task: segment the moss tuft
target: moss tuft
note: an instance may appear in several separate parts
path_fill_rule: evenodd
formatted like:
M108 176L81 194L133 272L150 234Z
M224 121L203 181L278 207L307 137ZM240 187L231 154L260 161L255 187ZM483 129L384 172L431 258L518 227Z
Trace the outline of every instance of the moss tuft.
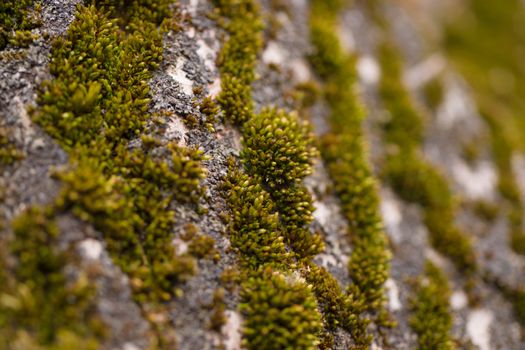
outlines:
M401 198L409 202L420 204L423 208L424 221L429 231L431 244L441 253L450 258L459 270L465 273L470 274L476 271L477 265L471 239L454 224L456 207L451 191L444 176L420 154L424 131L423 119L412 104L408 92L402 83L402 69L400 57L392 43L384 43L380 49L380 61L383 73L380 85L380 94L386 109L390 112L390 118L383 127L388 148L397 150L388 154L383 171L384 176Z
M338 15L344 3L340 1L313 1L310 19L310 30L314 51L310 59L312 65L323 82L323 94L331 110L329 118L331 130L323 137L321 151L334 185L335 191L341 201L344 215L348 222L348 237L355 247L348 266L349 274L352 279L353 306L348 309L353 322L360 322L362 328L365 321L357 319L362 318L365 310L373 313L377 322L385 318L383 283L388 279L390 254L380 218L376 186L368 160L364 144L365 142L361 125L364 114L354 90L355 82L355 57L344 52L337 36ZM354 331L352 333L356 342L365 346L372 340L364 331ZM385 327L390 322L382 322Z
M74 279L67 278L64 269L72 260L67 250L59 250L59 231L54 218L55 213L52 207L42 209L31 208L16 218L12 223L14 235L9 248L16 262L11 271L3 270L0 304L0 348L11 349L17 344L30 344L35 347L39 346L65 349L63 342L79 343L80 338L91 349L98 348L98 341L104 334L100 321L94 316L96 307L92 300L94 290L87 285L86 277L81 275Z
M0 5L0 50L4 50L8 43L16 47L26 47L36 38L30 31L40 25L39 13L41 10L41 5L39 1L31 0L23 0L19 1L11 0L4 0Z
M453 340L451 336L452 324L452 317L448 302L451 293L448 284L447 278L440 269L428 261L425 270L425 277L419 281L415 297L411 302L411 307L413 312L413 316L410 320L410 325L418 336L418 348L424 350L451 350L455 348Z
M317 311L317 302L311 291L311 286L307 285L302 281L291 276L287 276L270 268L266 268L248 279L243 285L241 293L242 301L240 309L246 316L244 328L244 344L247 348L264 350L268 349L316 349L318 344L317 336L321 330L321 320L320 315Z

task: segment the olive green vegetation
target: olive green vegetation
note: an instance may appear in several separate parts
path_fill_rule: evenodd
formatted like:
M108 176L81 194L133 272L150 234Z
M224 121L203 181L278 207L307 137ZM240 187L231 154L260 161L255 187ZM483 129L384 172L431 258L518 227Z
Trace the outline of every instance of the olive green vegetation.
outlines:
M443 100L444 96L443 83L440 76L437 76L425 84L423 88L423 92L426 104L429 106L432 111L435 111L439 106Z
M525 93L525 67L523 59L523 49L525 42L525 32L521 24L525 21L525 8L519 0L512 0L495 3L478 0L468 2L465 12L457 12L461 15L450 18L445 33L444 44L452 61L458 68L474 88L473 90L479 110L490 127L492 138L492 148L499 173L499 191L508 203L505 209L509 220L511 246L518 254L525 254L525 235L523 217L524 205L520 197L512 167L512 157L515 152L525 152L525 122L522 116L525 109L524 99Z
M258 274L250 277L242 286L241 295L242 301L239 309L247 316L244 325L244 344L253 349L317 349L318 340L317 338L321 328L321 317L317 309L317 302L311 291L311 287L299 278L292 275L287 277L280 272L274 271L269 267L263 270Z
M339 328L343 329L351 334L356 343L354 348L358 349L367 347L371 340L371 336L366 333L366 328L370 321L359 316L368 308L362 294L350 291L346 292L342 290L338 282L324 267L320 267L312 263L307 264L308 272L305 276L307 282L311 285L316 296L320 307L323 312L325 331L322 336L320 349L332 349L334 344L332 332Z
M386 326L391 326L384 305L385 298L383 286L389 275L389 262L391 257L386 236L383 230L379 209L379 202L376 183L368 162L362 126L364 112L354 90L355 82L355 57L344 52L337 36L337 17L343 5L343 1L325 1L317 0L312 2L310 21L310 33L314 51L309 60L323 83L322 93L331 110L329 118L331 129L322 139L321 152L333 181L335 190L340 199L344 215L348 222L348 238L355 247L347 267L354 284L349 291L354 294L350 298L356 305L352 309L359 313L365 310L373 313L377 323ZM360 333L355 342L364 343L371 340ZM365 303L365 308L358 306L362 297Z
M3 50L9 44L15 47L25 47L35 39L35 36L30 31L40 25L39 14L41 10L41 6L40 1L30 0L3 0L0 4L0 50Z
M272 108L265 108L258 114L254 113L251 84L254 80L257 54L262 47L262 26L256 3L250 0L227 1L216 1L217 20L229 35L219 56L222 90L218 100L226 120L239 127L243 137L243 148L240 156L244 166L244 171L238 169L235 160L230 160L229 171L223 186L226 198L232 213L229 224L232 246L238 251L243 269L241 273L249 280L241 285L241 311L245 316L243 343L249 349L313 349L317 347L321 330L321 316L318 310L317 301L310 288L303 282L293 280L294 271L299 265L319 252L323 247L320 236L311 234L309 228L312 218L313 207L311 195L301 182L310 172L316 152L309 127L300 121L297 115Z
M224 184L227 195L227 201L232 212L232 216L230 220L230 237L232 246L238 250L241 262L251 268L267 265L283 269L291 262L291 254L287 252L279 222L279 218L269 194L262 187L260 182L239 170L235 169L235 163L231 162L229 173Z
M4 167L10 165L19 160L23 159L24 153L20 151L8 137L9 133L9 128L0 127L0 171ZM2 117L0 114L0 118Z
M71 168L55 175L65 184L54 206L58 212L70 212L82 220L93 224L103 235L115 263L129 276L134 296L145 314L162 309L160 302L171 300L178 292L175 285L195 272L194 259L189 254L176 256L171 243L175 212L169 206L175 201L182 203L196 203L203 193L200 180L206 175L200 163L206 158L200 150L183 148L160 140L160 132L151 121L162 124L162 114L155 116L148 112L150 99L148 82L162 60L162 33L170 28L176 28L172 20L171 1L122 1L118 3L99 1L90 6L79 5L76 17L65 36L55 39L52 46L50 69L53 79L43 83L37 101L38 105L32 112L33 119L69 152ZM156 334L155 345L163 347L171 346L174 341L164 324L152 324ZM139 135L141 142L134 148L128 144ZM195 245L194 249L202 253L201 246Z
M440 269L431 263L427 261L424 276L420 278L416 290L416 294L410 304L413 314L410 320L410 325L418 336L418 349L425 350L450 350L455 349L454 341L451 336L452 324L452 318L448 303L451 292L446 277Z
M293 250L299 258L311 258L323 249L323 243L321 237L310 233L309 226L313 219L312 213L314 209L311 196L306 188L302 184L302 180L312 172L313 161L318 154L309 125L301 121L295 113L289 113L273 108L265 108L258 114L251 117L243 126L243 148L240 154L248 173L258 177L272 198L279 213L286 242Z
M54 219L55 210L52 206L41 209L32 208L20 215L12 224L14 236L9 245L9 251L17 262L11 266L3 265L0 274L0 349L35 349L64 350L74 348L90 350L99 348L98 340L104 336L103 327L95 315L96 306L93 302L94 289L88 286L86 276L81 274L74 279L66 278L65 266L72 261L68 252L58 248L59 237L60 233ZM7 256L1 256L2 265L5 263ZM8 253L3 250L3 255Z
M451 259L459 270L467 274L475 272L477 267L471 239L454 224L456 208L456 204L444 176L432 165L422 157L420 150L424 133L424 123L422 118L411 102L409 94L401 82L402 68L401 61L398 53L391 43L384 43L380 49L380 62L383 72L379 89L383 103L389 114L389 118L384 127L384 138L386 142L387 156L386 163L383 170L385 177L401 198L409 202L421 204L423 210L424 222L428 229L431 243L436 250Z
M257 5L253 0L214 0L218 14L217 19L219 23L229 35L229 39L225 41L219 54L218 61L221 77L221 91L218 97L218 101L228 121L241 127L253 114L252 89L251 85L255 79L255 70L257 55L262 47L262 34L263 24L258 14Z

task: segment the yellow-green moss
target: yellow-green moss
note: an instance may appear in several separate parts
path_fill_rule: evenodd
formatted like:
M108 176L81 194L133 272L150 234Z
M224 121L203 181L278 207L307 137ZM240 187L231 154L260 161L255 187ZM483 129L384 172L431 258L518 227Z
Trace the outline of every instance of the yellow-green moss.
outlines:
M340 198L344 216L348 222L348 237L355 247L347 269L354 284L350 287L355 294L352 301L355 305L351 308L352 316L356 320L364 310L372 312L377 321L385 320L384 295L383 283L388 279L390 254L380 218L376 185L368 162L364 144L365 142L361 125L364 115L362 108L355 94L355 58L344 52L337 36L338 16L343 6L343 1L319 1L312 1L310 21L310 35L314 50L310 58L312 65L324 84L322 92L331 110L329 118L331 129L323 138L321 152L333 181L335 191ZM353 332L355 342L366 345L371 340L364 332ZM366 304L364 308L358 305L362 302Z
M39 13L41 10L41 6L40 1L30 0L3 0L0 4L0 50L2 50L9 44L10 44L16 47L25 47L35 39L35 36L31 34L31 29L33 29L40 25Z
M410 304L413 314L410 320L410 326L418 336L418 349L425 350L450 350L455 349L454 341L451 336L452 324L452 317L448 301L451 294L447 279L441 270L430 262L426 262L425 275L418 282L415 295Z
M225 115L225 119L240 126L249 119L253 112L252 89L251 85L255 79L255 67L257 55L262 47L262 32L263 26L258 14L257 5L253 0L214 0L219 22L229 35L229 39L225 41L219 55L218 62L221 75L221 91L217 99Z
M204 191L199 182L206 175L200 163L206 158L200 150L182 148L173 143L162 142L153 124L146 130L147 121L162 118L162 113L154 117L148 112L150 100L148 82L162 60L162 32L173 27L173 1L142 1L134 0L117 2L96 1L90 6L79 6L77 14L66 35L55 40L52 47L50 70L54 79L43 83L33 115L34 119L69 152L72 168L57 175L65 185L56 203L57 210L69 212L94 225L103 235L115 263L129 276L134 298L146 314L152 310L163 312L160 302L173 298L178 292L176 285L194 272L194 258L189 255L176 256L171 243L175 213L170 207L172 202L196 203ZM162 347L173 346L173 340L164 322L151 324L156 331L155 345ZM139 135L142 142L132 149L128 144Z
M525 125L522 117L525 106L523 97L525 93L524 74L522 67L522 53L515 49L524 43L520 24L525 20L525 9L518 0L511 0L503 2L486 2L482 0L473 0L468 3L468 21L462 16L454 17L452 21L446 23L444 45L448 52L450 58L473 87L473 93L482 116L490 127L492 152L499 172L499 191L507 202L503 209L508 217L511 247L519 254L525 254L525 232L523 220L523 204L520 198L511 163L513 152L525 151L524 135Z
M286 242L300 258L309 258L320 252L323 248L323 242L319 235L312 235L309 230L309 226L313 219L312 213L314 209L311 196L307 189L302 185L302 180L312 172L312 165L317 153L309 125L300 121L297 115L273 108L265 108L258 114L252 116L243 126L243 149L240 154L248 173L253 174L259 178L274 202L279 213Z
M470 238L454 224L456 208L457 206L444 176L432 165L422 157L420 149L422 145L424 130L423 119L413 105L408 92L402 83L402 63L396 48L390 43L385 43L380 48L380 62L382 69L382 77L379 88L381 97L385 107L389 113L389 118L384 126L384 131L387 153L387 157L383 170L384 176L401 198L409 202L420 204L423 208L424 222L429 231L430 241L435 249L451 259L459 270L466 273L473 273L477 268L475 256Z
M0 168L5 166L10 165L19 160L23 159L23 152L18 149L8 137L9 132L7 128L0 127Z
M64 342L79 344L81 338L87 349L98 349L98 341L104 334L102 325L95 315L96 306L93 302L93 288L89 287L85 276L81 275L73 280L67 278L64 270L67 264L72 262L70 252L58 249L60 233L54 219L54 208L50 207L41 209L34 207L23 213L12 222L14 236L9 245L10 251L15 260L13 267L3 266L0 279L3 283L0 289L0 349L14 349L16 344L29 344L44 349L65 349Z
M311 165L316 152L306 126L298 120L297 116L275 109L265 109L259 114L254 114L251 84L255 78L256 57L261 47L262 28L256 3L250 0L232 1L215 1L220 22L229 35L219 56L222 91L217 99L227 120L240 127L243 138L243 148L241 158L245 166L246 174L236 168L236 164L232 160L224 187L227 201L232 212L230 223L230 234L232 245L238 252L244 268L243 273L249 280L241 286L241 311L246 315L242 341L248 349L274 349L315 348L320 334L320 317L314 295L305 283L291 281L291 273L299 263L294 258L309 258L323 248L319 235L311 235L308 227L312 220L312 198L302 183L303 178L311 172ZM288 252L287 245L294 251Z
M317 311L317 302L311 291L311 286L293 276L286 276L270 268L266 268L256 275L248 278L241 291L242 302L240 306L241 311L246 315L244 327L244 333L243 344L249 349L266 350L299 349L312 350L317 348L318 342L317 337L321 330L321 320L320 315Z
M263 265L270 265L282 268L291 263L291 254L287 252L279 223L279 218L269 194L262 187L256 179L235 169L236 164L232 163L224 187L228 203L232 211L232 216L230 224L230 236L232 246L238 250L242 262L253 269Z
M313 292L316 296L320 309L323 311L325 332L322 345L322 349L331 349L333 346L333 338L330 332L334 331L339 327L350 333L356 341L356 345L362 347L366 347L371 340L371 336L367 335L366 328L369 321L358 316L368 308L362 294L351 287L347 292L343 291L338 282L325 268L317 266L313 264L308 264L308 271L304 274L307 281L312 287Z

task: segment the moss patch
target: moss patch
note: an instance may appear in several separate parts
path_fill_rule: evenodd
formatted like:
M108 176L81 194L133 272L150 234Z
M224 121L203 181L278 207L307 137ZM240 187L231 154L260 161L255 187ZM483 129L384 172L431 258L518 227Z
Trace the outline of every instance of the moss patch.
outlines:
M427 261L424 277L419 280L415 296L411 302L411 306L413 314L410 320L410 325L418 336L418 349L427 350L435 349L444 350L455 349L454 342L451 336L452 324L452 317L448 302L451 293L448 284L447 278L440 269L431 263Z
M12 349L22 345L40 349L67 349L68 344L78 346L82 349L97 349L99 345L98 341L104 334L102 325L95 315L96 306L92 300L94 289L87 285L86 275L79 275L73 279L67 278L64 270L66 265L72 262L71 253L57 248L60 233L54 221L55 208L32 208L20 215L12 224L14 236L9 245L9 249L16 262L11 266L2 266L0 281L2 282L0 302L0 349Z
M385 107L390 112L390 117L384 126L385 139L387 143L387 159L383 170L385 177L400 197L409 202L420 204L423 208L424 221L429 231L431 244L441 253L450 258L459 270L468 274L475 272L477 267L471 239L454 224L456 205L444 176L433 166L423 158L420 152L424 131L424 125L423 120L412 104L408 92L401 82L402 67L400 58L392 43L384 43L380 49L380 62L383 72L380 87L380 94Z
M39 14L41 10L41 6L40 1L30 0L22 0L18 1L14 0L4 0L0 5L0 50L3 50L9 44L10 44L16 47L25 47L35 39L34 35L30 33L32 28L33 29L40 25Z
M344 52L337 36L338 16L344 4L340 1L313 1L310 19L310 33L314 51L310 59L311 63L324 84L322 92L331 109L329 119L332 129L323 138L321 151L343 209L343 213L348 222L348 237L355 247L349 263L348 270L354 284L351 288L354 294L351 299L355 305L350 308L354 322L364 323L355 319L365 310L373 313L376 320L383 325L391 325L390 322L380 322L387 319L384 304L384 292L383 285L388 277L390 254L380 218L376 185L369 165L365 148L365 142L361 125L364 113L353 88L355 84L355 66L354 57ZM371 340L362 331L353 332L356 343L366 344ZM364 301L366 307L359 306Z

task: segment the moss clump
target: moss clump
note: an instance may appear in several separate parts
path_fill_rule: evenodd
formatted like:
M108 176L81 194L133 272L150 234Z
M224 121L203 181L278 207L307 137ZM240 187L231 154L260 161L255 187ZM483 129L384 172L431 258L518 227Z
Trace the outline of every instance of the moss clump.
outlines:
M31 29L36 28L40 23L38 16L41 6L39 1L31 0L23 0L19 1L11 0L4 0L0 5L0 50L3 50L9 44L16 46L25 47L36 38L31 33Z
M317 337L321 329L321 320L320 315L317 311L317 302L311 291L311 286L307 285L302 281L291 276L286 276L279 272L273 271L270 267L249 278L243 285L241 293L242 301L240 309L246 316L244 328L244 344L247 348L264 350L273 349L316 349L318 344Z
M230 234L232 246L238 250L242 261L248 266L252 268L262 265L269 265L283 267L291 262L291 256L286 250L279 223L278 215L270 196L254 178L234 169L232 164L224 186L228 203L233 212L230 224Z
M78 343L81 338L88 349L98 349L98 341L103 335L102 326L99 320L94 316L96 307L92 301L93 289L87 286L86 277L81 275L75 280L67 279L64 270L66 264L72 262L68 252L57 248L60 233L54 219L54 211L52 207L42 209L32 208L22 214L13 221L14 236L9 248L16 262L12 268L5 267L0 278L2 280L0 310L0 349L12 349L17 344L29 343L36 347L41 346L46 349L65 349L63 342Z
M397 52L391 43L384 43L380 50L380 61L383 72L380 87L380 94L385 106L391 115L384 127L387 149L396 150L387 154L387 159L383 171L385 177L401 198L409 202L420 204L423 208L424 221L429 231L431 244L441 253L449 257L460 271L467 273L474 273L477 267L471 240L454 224L456 205L444 176L433 166L423 158L419 152L423 138L424 128L423 120L411 103L408 91L403 87L401 78L402 72L401 61Z
M171 243L175 212L169 208L173 202L196 203L204 191L199 182L206 175L201 165L205 158L200 150L182 148L172 143L164 143L156 137L155 125L147 122L161 118L148 113L150 100L148 82L162 60L162 33L171 27L171 1L126 1L110 3L99 1L90 6L79 6L76 17L65 36L56 39L53 45L50 69L54 79L43 84L38 100L38 107L33 114L34 119L69 152L72 163L71 169L58 175L65 187L57 202L57 209L64 211L70 211L81 219L90 222L103 234L115 263L129 276L136 301L141 305L144 313L154 310L162 313L160 302L171 299L177 294L176 283L183 281L194 272L194 260L190 255L176 256ZM166 328L167 321L160 321L152 325L156 333L155 343L159 346L171 346L174 342ZM141 134L140 143L133 147L129 143Z
M315 155L312 138L306 126L298 120L297 116L275 109L263 109L259 115L254 115L251 84L255 78L256 56L262 45L261 40L262 28L256 4L250 0L216 0L219 19L229 35L219 56L222 86L218 101L227 119L241 128L244 147L241 155L247 174L235 169L235 164L231 163L224 187L228 203L232 212L230 227L232 246L238 250L248 282L241 286L242 310L246 315L244 342L249 349L271 349L314 348L318 343L320 316L316 308L315 297L304 283L288 283L283 277L297 266L294 258L306 259L316 254L323 247L319 235L312 235L309 230L313 209L311 196L302 184L303 178L311 172L312 159ZM293 250L293 254L288 252L285 243ZM272 272L272 269L286 272Z
M221 77L221 92L217 99L225 115L225 119L240 126L249 119L253 113L253 102L251 96L252 90L251 85L255 79L255 67L257 55L262 47L262 23L259 17L256 3L251 0L214 0L218 14L220 18L220 23L230 36L224 44L219 56L218 61Z
M226 323L227 319L225 314L226 306L224 300L225 291L221 287L214 292L213 299L211 306L212 310L212 315L210 321L210 329L211 329L217 332L220 332L222 328Z
M338 14L344 4L340 1L313 1L310 19L310 30L314 51L310 60L317 73L323 81L323 94L331 109L330 117L331 131L327 133L323 139L321 152L333 181L335 190L341 201L343 213L348 221L348 237L355 247L348 266L349 273L354 283L352 289L355 295L350 308L354 322L366 310L376 314L376 320L385 318L379 315L385 315L383 285L388 277L390 256L379 213L376 185L368 162L364 144L364 138L361 125L364 114L352 87L355 85L355 66L354 57L344 52L336 34ZM355 341L360 344L368 344L371 339L363 331L353 333ZM364 301L365 307L360 306Z
M297 115L273 108L266 108L245 123L243 129L243 149L241 155L249 172L257 173L272 190L294 184L298 182L311 173L312 164L317 152L314 146L314 140L309 127L306 123L300 121Z
M9 139L8 134L8 129L0 127L0 168L4 166L10 165L19 160L23 159L23 152L17 149Z
M410 320L410 325L418 336L418 348L424 350L438 349L443 350L451 350L455 348L453 340L451 336L452 324L452 317L448 303L450 295L450 291L447 279L441 270L428 261L425 268L425 276L419 281L415 296L411 302L411 306L413 314Z
M435 77L424 85L423 92L426 104L430 107L433 112L439 107L442 102L444 97L443 82L440 77Z
M305 275L306 280L312 287L313 292L316 296L320 308L323 312L324 318L325 331L324 344L322 348L329 349L333 346L329 331L334 331L339 327L349 332L356 341L356 346L367 346L371 340L371 336L367 335L366 328L369 321L358 316L364 312L367 308L366 302L361 293L351 288L348 292L344 292L337 281L325 268L317 266L309 263L308 267L309 271Z
M264 186L270 194L280 215L287 243L299 257L305 258L313 256L323 249L323 244L320 236L309 233L309 226L313 219L312 214L314 209L311 196L306 188L302 184L303 178L312 172L312 165L317 153L309 125L300 121L297 115L273 108L266 108L246 122L243 127L243 148L241 156L248 172L260 178Z

